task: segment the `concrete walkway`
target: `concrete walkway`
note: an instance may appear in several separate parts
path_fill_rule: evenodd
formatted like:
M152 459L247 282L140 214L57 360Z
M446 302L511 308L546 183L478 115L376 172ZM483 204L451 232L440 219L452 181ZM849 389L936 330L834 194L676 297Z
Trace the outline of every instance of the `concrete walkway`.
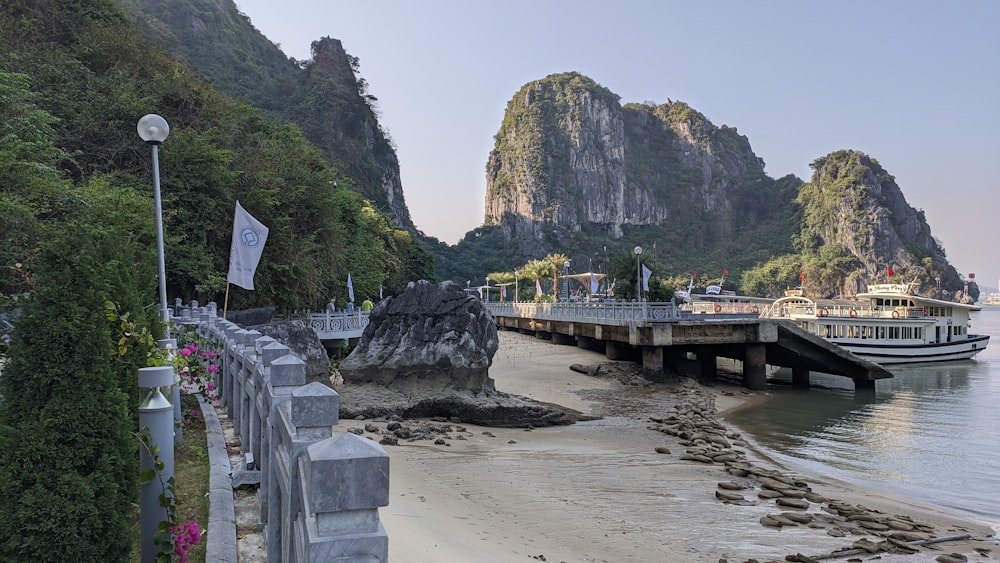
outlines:
M199 394L198 398L206 426L210 469L210 503L206 555L206 561L226 563L261 563L267 561L263 533L258 522L259 504L256 490L232 490L232 468L241 460L240 439L234 435L232 421L224 414L219 414L212 403Z

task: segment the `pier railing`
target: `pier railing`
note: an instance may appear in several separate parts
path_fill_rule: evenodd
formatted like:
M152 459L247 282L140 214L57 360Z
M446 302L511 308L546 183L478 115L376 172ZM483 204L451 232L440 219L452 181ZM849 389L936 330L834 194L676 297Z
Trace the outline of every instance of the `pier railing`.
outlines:
M342 340L360 338L364 330L369 325L369 314L359 311L353 312L317 313L309 314L306 320L309 327L313 328L321 340Z
M584 321L607 325L625 325L638 323L659 322L673 322L690 317L690 313L683 314L673 302L574 302L564 303L488 302L484 306L495 316L520 317L541 320L564 321Z

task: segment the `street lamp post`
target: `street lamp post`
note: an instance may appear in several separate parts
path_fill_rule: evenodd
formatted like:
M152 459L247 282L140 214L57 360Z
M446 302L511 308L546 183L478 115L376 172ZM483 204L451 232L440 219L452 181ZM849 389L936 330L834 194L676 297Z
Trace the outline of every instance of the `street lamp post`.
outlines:
M515 285L514 302L517 303L518 301L518 290L519 272L516 268L514 271L515 277Z
M162 322L169 322L169 315L167 307L164 243L158 159L158 145L166 139L169 133L169 125L163 117L155 114L147 114L140 119L137 125L137 131L142 140L152 147L152 157L157 240L160 305L160 313Z
M567 302L571 300L570 297L569 282L568 278L570 271L571 262L567 261L564 265L564 275L563 284L565 289L564 293L565 295L565 299Z
M640 262L640 255L642 254L643 250L641 246L634 247L634 252L637 257L637 291L638 301L641 302L642 298L642 292Z

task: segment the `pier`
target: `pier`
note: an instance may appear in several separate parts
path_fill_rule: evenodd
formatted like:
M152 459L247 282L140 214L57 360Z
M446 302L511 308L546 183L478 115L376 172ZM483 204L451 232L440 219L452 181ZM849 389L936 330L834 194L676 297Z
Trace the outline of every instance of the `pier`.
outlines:
M708 380L715 378L717 359L721 357L741 361L743 366L742 381L747 388L758 390L766 388L767 365L790 368L794 386L809 387L809 372L818 372L851 378L857 390L874 388L875 380L893 377L889 371L817 336L808 333L787 320L761 319L754 314L694 313L681 311L672 303L508 303L484 303L500 329L515 330L562 344L603 352L610 360L639 360L651 380L671 371Z

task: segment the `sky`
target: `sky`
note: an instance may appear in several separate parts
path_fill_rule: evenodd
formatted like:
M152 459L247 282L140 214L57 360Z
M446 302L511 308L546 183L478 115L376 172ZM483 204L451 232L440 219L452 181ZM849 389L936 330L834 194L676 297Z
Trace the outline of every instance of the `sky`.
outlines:
M771 178L792 174L809 181L812 161L840 149L861 150L877 160L896 180L910 206L924 211L932 232L962 276L974 275L981 286L997 288L1000 264L1000 178L1000 2L989 0L946 2L915 0L845 0L836 2L716 0L506 0L499 2L468 0L234 0L253 25L291 57L308 61L311 42L325 36L340 39L346 51L360 60L360 75L378 100L379 120L397 147L404 196L414 222L421 231L451 244L484 222L485 166L508 102L524 84L557 73L578 71L620 96L622 103L684 101L717 125L728 125L747 137Z

